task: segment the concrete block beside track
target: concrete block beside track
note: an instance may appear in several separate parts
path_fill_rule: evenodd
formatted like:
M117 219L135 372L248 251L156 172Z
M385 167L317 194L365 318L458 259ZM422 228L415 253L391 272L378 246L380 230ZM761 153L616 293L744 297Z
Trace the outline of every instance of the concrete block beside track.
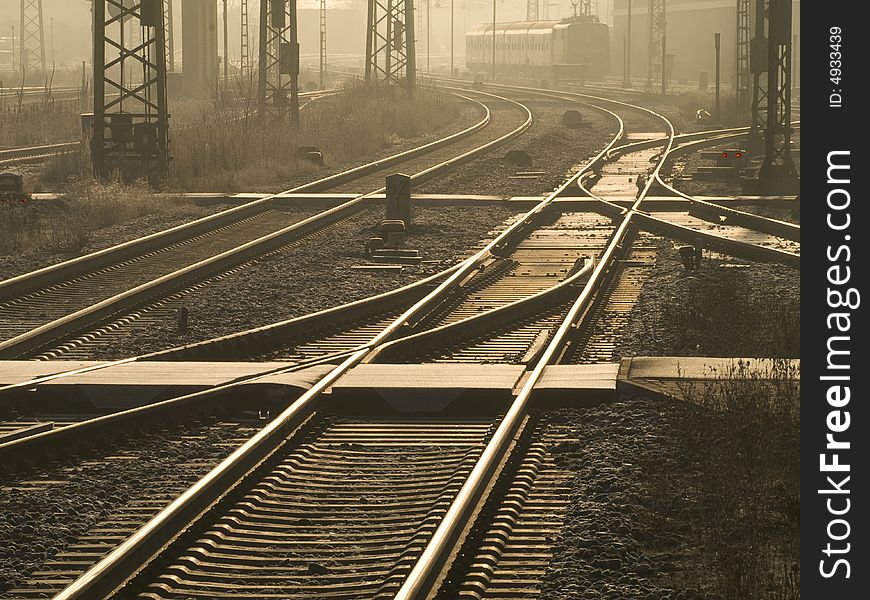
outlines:
M42 398L56 398L57 402L70 401L87 402L97 409L113 411L135 407L162 400L206 390L290 367L290 363L272 362L182 362L138 361L111 365L98 361L0 361L0 386L20 384L36 379L57 375L59 376L39 384L33 394ZM297 395L310 387L329 370L329 366L318 366L294 372L258 378L250 382L250 386L265 386ZM20 393L28 393L25 386Z
M362 364L352 369L331 388L332 402L349 408L369 406L387 405L397 412L439 412L448 408L452 411L473 413L491 408L493 403L508 403L511 399L513 390L526 370L520 365L430 363L426 364Z

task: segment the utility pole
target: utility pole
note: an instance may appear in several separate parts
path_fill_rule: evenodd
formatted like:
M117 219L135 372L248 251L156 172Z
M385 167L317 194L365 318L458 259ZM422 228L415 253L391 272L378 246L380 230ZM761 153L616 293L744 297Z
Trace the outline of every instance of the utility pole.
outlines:
M737 15L736 32L736 73L735 86L738 106L744 107L749 105L750 97L750 83L751 73L750 69L751 23L750 15L751 5L751 0L737 0L736 11Z
M166 52L167 62L167 68L169 72L175 72L174 47L174 29L173 4L174 0L166 0L165 5L165 14L164 19L166 31L166 42L167 48Z
M16 69L15 67L16 63L15 58L16 58L15 53L16 31L15 27L13 24L11 27L12 36L11 37L11 69L14 73Z
M496 0L493 0L492 9L492 26L493 30L492 35L492 81L495 82L496 66Z
M452 77L454 74L454 40L455 36L454 17L454 0L451 0L450 9L450 73Z
M721 36L718 32L714 34L715 54L715 116L716 122L721 122L720 101L720 50Z
M768 50L767 29L768 21L767 0L754 0L756 5L755 24L754 36L751 42L750 51L750 68L753 80L753 86L751 110L752 121L748 139L748 149L753 153L759 153L763 150L768 108L767 80L763 75L768 69Z
M251 69L249 39L249 19L248 0L241 0L241 29L240 33L241 37L240 48L240 68L242 75L246 75L250 73Z
M649 32L647 89L651 92L656 88L657 80L661 76L662 93L664 93L666 83L664 75L666 58L666 41L665 37L666 21L666 11L665 0L649 0Z
M320 89L324 89L327 66L326 29L327 25L326 0L320 0L320 62L319 85Z
M538 0L527 0L527 4L526 21L533 22L538 20Z
M799 177L791 155L791 130L792 8L791 0L769 0L769 22L767 80L768 100L767 120L765 135L765 156L759 174L759 181L763 193L794 193L799 185Z
M229 61L228 50L228 0L223 0L223 64L224 84L227 85L228 79L228 65Z
M426 22L427 30L426 34L427 40L427 73L431 72L430 62L431 58L431 13L430 0L426 0L426 9L427 15Z
M626 51L625 82L624 80L625 87L631 87L631 56L632 12L632 4L633 0L627 0L627 32Z

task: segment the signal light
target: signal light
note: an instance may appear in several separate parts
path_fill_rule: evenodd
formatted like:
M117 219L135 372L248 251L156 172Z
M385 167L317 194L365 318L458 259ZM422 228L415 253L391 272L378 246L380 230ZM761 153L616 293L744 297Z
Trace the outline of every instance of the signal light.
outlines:
M741 152L737 152L735 155L736 158L738 159L742 158L742 154Z
M722 158L728 158L728 156L729 156L727 152L723 152L722 154Z

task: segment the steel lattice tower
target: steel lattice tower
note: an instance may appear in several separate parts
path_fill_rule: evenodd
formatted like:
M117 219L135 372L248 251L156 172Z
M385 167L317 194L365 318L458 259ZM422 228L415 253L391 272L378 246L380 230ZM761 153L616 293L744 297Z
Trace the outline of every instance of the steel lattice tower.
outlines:
M649 27L648 72L647 86L650 92L660 86L663 94L666 86L663 70L666 58L665 54L666 48L666 9L665 0L649 0Z
M278 118L283 118L289 110L293 123L298 122L299 105L298 100L299 49L297 34L296 0L261 0L260 6L259 65L258 105L261 116L269 113Z
M367 19L368 23L366 43L366 62L365 75L366 81L382 80L392 84L404 79L409 89L414 89L416 69L414 34L414 7L413 0L369 0Z
M326 18L326 0L320 0L320 68L319 79L320 89L324 89L327 66L326 30L327 25Z
M42 0L21 0L20 18L19 61L22 71L26 72L32 70L45 70L46 66L43 19Z
M763 191L793 191L798 182L798 174L791 156L791 114L792 40L792 9L791 0L770 0L768 13L769 17L767 83L767 98L768 104L765 137L765 157L759 173L759 177Z
M755 4L755 15L754 34L750 47L750 68L753 82L751 112L752 119L748 142L748 149L754 153L761 152L764 147L764 136L766 127L768 98L767 93L767 79L763 76L768 67L768 41L767 37L768 19L767 0L753 0Z
M538 0L527 0L527 5L526 20L530 22L539 20L539 9Z
M248 0L241 0L241 41L240 70L243 76L250 73L251 67L249 39L249 21Z
M95 173L102 177L118 172L127 180L146 176L153 185L167 168L169 162L168 145L169 141L166 84L165 0L95 0L94 5L94 123L91 149ZM134 41L125 30L127 23L141 32Z
M751 30L751 0L737 0L736 7L736 72L735 85L738 106L749 106L751 94L750 89L751 85L750 56Z

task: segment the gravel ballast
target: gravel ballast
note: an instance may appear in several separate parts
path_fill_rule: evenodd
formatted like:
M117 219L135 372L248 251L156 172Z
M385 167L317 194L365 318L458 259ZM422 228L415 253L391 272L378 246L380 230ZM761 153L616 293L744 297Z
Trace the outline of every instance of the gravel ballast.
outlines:
M107 227L90 231L86 245L77 252L71 254L47 249L10 254L0 255L0 280L6 279L74 258L164 230L231 208L233 205L214 205L202 206L191 203L177 202L168 202L166 210L142 216ZM30 210L49 211L58 211L55 207L37 205Z
M555 461L567 477L569 502L545 577L541 597L556 600L604 598L650 600L680 600L763 597L775 590L776 598L799 598L797 567L799 547L797 453L797 428L789 427L773 436L777 441L763 444L753 462L740 449L778 421L784 427L783 417L750 409L752 424L736 412L725 415L691 403L631 396L609 404L580 409L563 409L543 415L544 421L568 430L571 440L549 448Z
M0 255L0 281L134 239L160 231L231 208L236 205L217 205L199 206L192 203L170 201L166 202L165 209L106 227L90 230L86 244L74 251L59 251L49 248ZM412 139L395 139L387 146L381 150L351 161L327 161L327 165L321 168L313 167L303 170L277 185L265 186L261 189L242 189L243 192L276 193L325 177L362 164L382 159L426 144L465 129L478 122L484 113L478 105L461 102L456 120L445 127ZM61 209L48 202L37 201L28 208L31 214L28 218L31 222L38 222L58 213ZM238 189L222 190L229 194L238 193Z
M545 195L553 190L590 157L602 149L617 131L616 121L610 116L580 104L568 102L528 100L522 101L531 108L535 121L523 136L507 143L487 155L460 166L444 176L422 186L418 191L422 193L484 194L508 197ZM562 115L569 109L577 110L593 125L589 128L571 129L561 123ZM506 163L502 158L511 150L524 151L531 157L531 165L527 166ZM510 179L521 172L535 172L534 177Z
M729 356L756 357L798 357L800 350L800 271L781 265L740 261L725 257L712 257L706 252L700 270L686 272L672 240L659 238L656 263L641 292L639 300L632 309L628 324L617 345L617 355L622 356Z
M196 481L256 430L254 426L235 423L211 422L194 425L186 424L183 429L152 432L135 438L93 459L72 458L67 465L51 467L6 481L0 489L0 597L10 597L3 593L22 584L28 574L74 543L90 529L108 521L121 509L152 496L159 490L172 498Z
M354 270L354 266L372 264L364 252L364 243L375 234L384 215L383 208L368 209L338 224L278 252L262 257L239 270L188 293L181 302L189 308L189 327L186 334L178 334L176 319L170 318L127 332L110 347L96 347L93 359L120 358L207 339L295 317L394 289L443 270L465 257L517 212L516 208L498 204L472 206L414 207L413 224L405 246L419 251L423 260L422 264L406 266L401 272Z

